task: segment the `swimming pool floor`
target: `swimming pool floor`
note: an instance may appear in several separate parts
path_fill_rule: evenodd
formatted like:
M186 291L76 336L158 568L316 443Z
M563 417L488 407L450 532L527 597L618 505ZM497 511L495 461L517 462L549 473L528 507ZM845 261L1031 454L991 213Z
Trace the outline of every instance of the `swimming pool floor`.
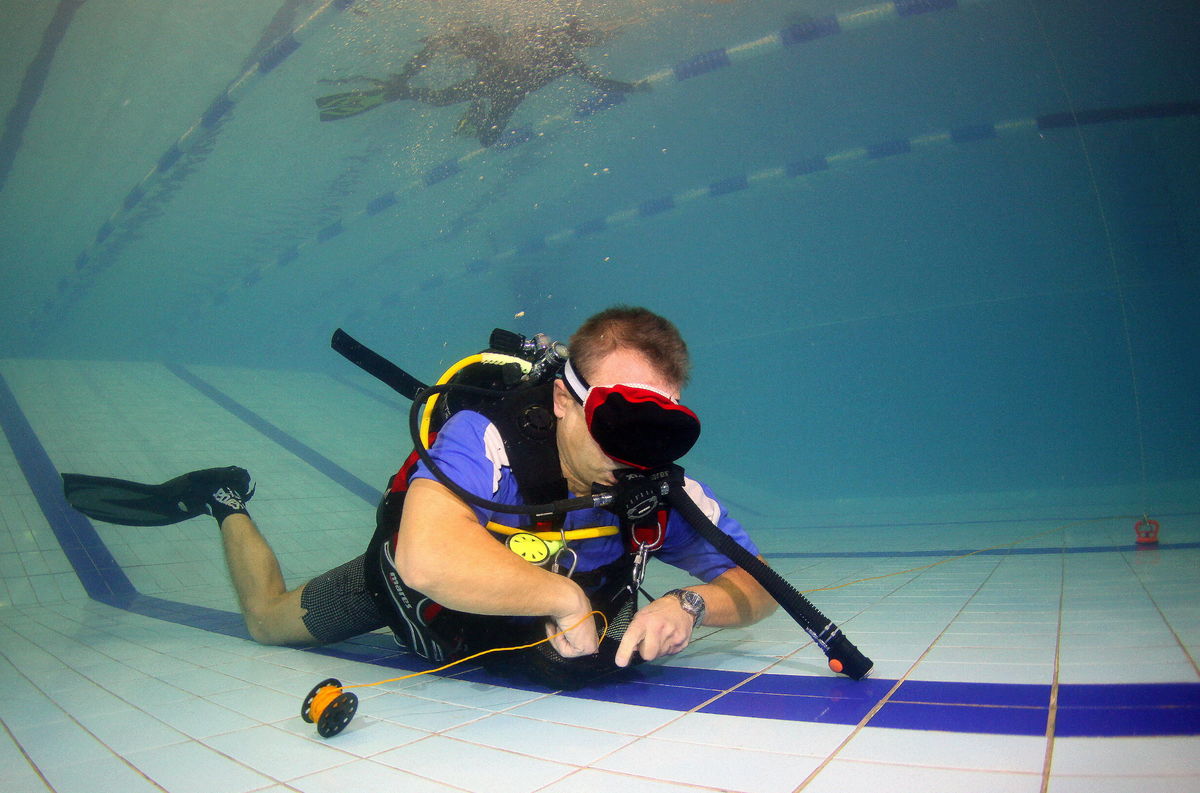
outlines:
M1069 503L1019 498L1006 510L965 499L926 509L832 505L797 516L772 506L745 519L772 565L798 587L809 595L876 664L872 677L856 683L829 673L820 652L783 613L745 630L700 630L685 653L575 693L506 684L472 665L358 691L360 710L345 732L326 741L298 716L303 698L323 678L361 685L423 668L380 633L317 651L259 646L245 638L211 518L151 529L94 524L62 508L58 471L76 471L156 482L202 466L239 464L253 471L259 487L250 507L293 586L361 552L373 523L374 499L408 448L402 402L365 380L314 374L124 362L0 361L0 416L8 443L0 445L0 791L194 791L208 793L353 790L674 793L689 791L1200 791L1200 490L1184 482L1155 503L1163 541L1155 548L1135 548L1132 521L1102 495ZM684 583L687 577L660 564L646 579L653 593ZM754 501L734 487L729 500Z

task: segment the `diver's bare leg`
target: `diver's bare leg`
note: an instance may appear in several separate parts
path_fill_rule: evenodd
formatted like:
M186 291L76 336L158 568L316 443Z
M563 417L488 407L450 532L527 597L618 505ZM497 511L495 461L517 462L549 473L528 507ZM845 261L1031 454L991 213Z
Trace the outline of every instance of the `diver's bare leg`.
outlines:
M447 106L474 99L479 90L479 82L473 78L441 89L419 88L411 89L409 98L434 106Z
M502 134L515 111L526 95L522 93L507 93L493 99L486 117L478 120L476 124L480 144L486 147L496 142Z
M265 644L278 645L317 644L318 640L306 628L303 621L305 610L299 605L303 586L291 591L286 589L277 558L251 519L243 513L232 513L221 522L221 532L227 564L248 630L255 641Z

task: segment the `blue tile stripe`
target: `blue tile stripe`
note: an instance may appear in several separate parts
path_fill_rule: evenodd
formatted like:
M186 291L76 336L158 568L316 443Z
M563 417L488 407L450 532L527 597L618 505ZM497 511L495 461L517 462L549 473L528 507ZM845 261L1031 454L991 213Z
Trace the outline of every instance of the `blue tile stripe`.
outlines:
M1039 708L1016 708L985 706L942 705L938 704L928 705L888 702L870 719L869 726L900 729L944 731L1012 735L1041 736L1046 734L1050 706Z
M0 374L0 421L11 448L40 508L88 595L94 599L112 603L122 602L136 594L133 585L110 553L90 521L70 507L63 494L61 478L17 402L5 379Z
M1125 545L1058 547L1033 547L1025 548L1015 547L978 549L939 549L904 551L839 551L817 552L780 552L766 554L773 559L879 558L955 557L968 555L981 556L1081 554L1102 553L1125 553L1152 550L1191 550L1200 548L1200 542L1189 542L1175 543L1161 542L1152 546L1145 546L1132 543Z
M1060 706L1057 712L1055 735L1059 737L1142 736L1181 736L1200 735L1200 708L1186 707L1078 708L1064 708Z
M844 678L759 674L647 664L562 696L667 709L772 719L858 725L879 705L883 706L865 723L875 727L1011 735L1043 735L1048 721L1051 691L1050 686L955 683L869 679L855 682ZM91 523L65 505L58 473L5 381L0 375L0 424L42 511L90 598L137 614L229 636L248 637L239 615L139 594L107 550ZM1200 735L1200 683L1122 685L1060 685L1054 734L1061 737ZM377 492L335 464L182 367L171 366L172 372L254 429L290 451L355 494L373 503ZM333 646L302 651L407 671L430 668L417 658L398 651L389 637L375 634ZM542 691L546 689L495 677L475 666L447 676L499 686Z
M278 445L295 455L328 478L373 506L379 502L383 487L373 487L340 466L319 452L295 438L180 365L167 363L166 368L190 386Z

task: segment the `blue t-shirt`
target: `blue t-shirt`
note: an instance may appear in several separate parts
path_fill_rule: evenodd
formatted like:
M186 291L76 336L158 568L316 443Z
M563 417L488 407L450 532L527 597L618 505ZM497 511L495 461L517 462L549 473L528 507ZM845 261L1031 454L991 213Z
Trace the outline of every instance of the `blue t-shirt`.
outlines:
M515 505L523 504L499 433L485 416L463 409L450 418L439 432L429 453L444 474L467 491L488 500ZM693 575L704 582L709 582L736 565L697 534L684 519L672 509L668 521L665 540L654 556ZM723 531L756 556L759 552L740 524L728 515L704 484L685 477L685 490L705 515ZM570 541L569 547L578 554L577 572L588 572L616 561L627 551L623 537L618 535ZM567 512L564 529L569 529L616 525L616 515L601 508ZM492 522L511 527L530 526L531 517L491 511L470 504L482 526ZM411 478L436 479L421 462Z

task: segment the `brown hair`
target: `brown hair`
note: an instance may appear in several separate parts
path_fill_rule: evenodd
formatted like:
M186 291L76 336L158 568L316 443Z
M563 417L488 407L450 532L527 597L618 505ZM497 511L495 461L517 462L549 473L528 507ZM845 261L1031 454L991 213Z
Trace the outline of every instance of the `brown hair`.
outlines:
M687 347L678 330L670 321L644 308L619 305L607 309L587 319L572 336L569 342L570 356L574 365L586 379L599 360L617 349L628 349L641 354L671 382L682 388L688 381L690 370L690 360Z

